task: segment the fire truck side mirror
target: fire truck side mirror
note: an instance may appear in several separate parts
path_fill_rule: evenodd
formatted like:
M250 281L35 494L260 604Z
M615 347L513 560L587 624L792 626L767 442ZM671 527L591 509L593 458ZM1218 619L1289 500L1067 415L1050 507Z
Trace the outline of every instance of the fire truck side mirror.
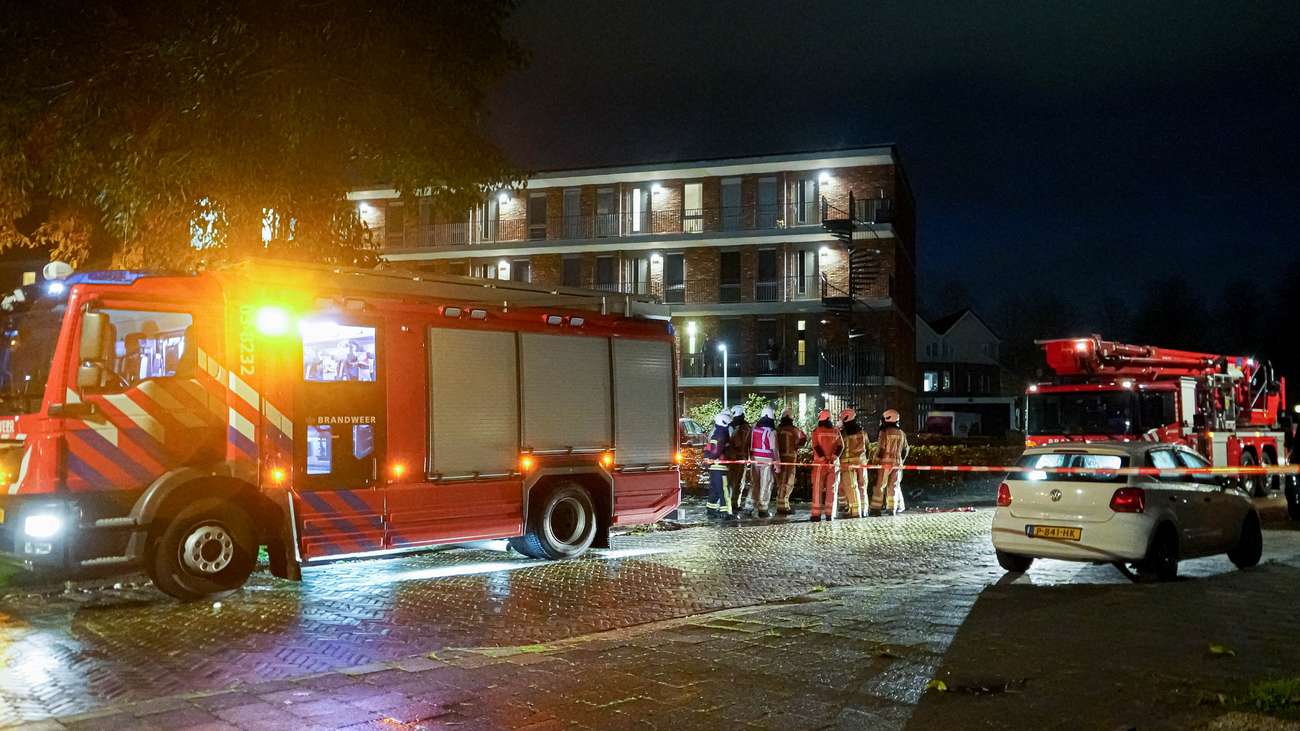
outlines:
M79 359L81 363L92 362L102 362L107 352L105 341L111 327L107 313L86 312L83 317L79 349Z

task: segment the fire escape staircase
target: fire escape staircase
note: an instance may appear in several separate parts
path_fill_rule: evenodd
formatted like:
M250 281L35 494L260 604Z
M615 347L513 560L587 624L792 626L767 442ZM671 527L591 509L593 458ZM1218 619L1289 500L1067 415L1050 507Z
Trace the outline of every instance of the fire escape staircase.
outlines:
M880 278L887 276L879 251L854 238L854 233L860 226L886 222L882 214L892 214L892 209L871 200L857 201L850 192L848 212L833 206L823 197L821 201L822 228L839 242L848 255L847 289L831 283L823 272L821 276L822 302L826 311L843 322L848 335L847 342L835 345L824 345L820 353L819 378L821 391L839 399L841 405L851 405L874 413L883 407L881 387L889 370L884 350L863 337L866 333L854 327L852 315L856 309L865 309L867 299L878 295Z

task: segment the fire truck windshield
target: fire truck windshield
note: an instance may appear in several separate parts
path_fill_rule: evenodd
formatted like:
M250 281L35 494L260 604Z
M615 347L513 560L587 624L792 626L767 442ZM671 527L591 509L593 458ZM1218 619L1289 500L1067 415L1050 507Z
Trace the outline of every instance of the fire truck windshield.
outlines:
M1099 391L1031 394L1028 399L1028 434L1033 435L1132 435L1138 433L1137 399L1132 391Z
M0 415L15 415L37 412L40 408L66 306L64 302L38 298L26 310L0 313L0 322L3 328L3 338L0 342Z

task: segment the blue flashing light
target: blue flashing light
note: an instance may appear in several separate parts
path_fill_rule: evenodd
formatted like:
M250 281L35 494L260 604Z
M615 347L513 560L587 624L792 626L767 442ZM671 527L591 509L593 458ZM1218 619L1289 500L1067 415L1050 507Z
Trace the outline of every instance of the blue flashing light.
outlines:
M162 272L146 270L103 270L99 271L79 272L71 275L64 281L68 284L97 284L130 285L140 279L148 277L167 276Z
M46 288L46 293L52 297L61 297L66 293L67 287L63 281L56 280L47 283Z

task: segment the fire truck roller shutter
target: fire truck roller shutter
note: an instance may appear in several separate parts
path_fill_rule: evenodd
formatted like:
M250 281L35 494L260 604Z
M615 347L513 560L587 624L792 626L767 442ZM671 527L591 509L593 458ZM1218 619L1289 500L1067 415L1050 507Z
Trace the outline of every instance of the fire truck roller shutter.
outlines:
M622 465L672 465L675 439L672 350L667 342L615 339L613 343L616 461Z
M597 451L612 446L609 341L605 338L524 333L520 336L523 419L522 448L541 451L566 449Z
M471 331L430 328L430 430L431 472L446 477L507 474L515 471L519 445L518 388L516 334L512 332Z

